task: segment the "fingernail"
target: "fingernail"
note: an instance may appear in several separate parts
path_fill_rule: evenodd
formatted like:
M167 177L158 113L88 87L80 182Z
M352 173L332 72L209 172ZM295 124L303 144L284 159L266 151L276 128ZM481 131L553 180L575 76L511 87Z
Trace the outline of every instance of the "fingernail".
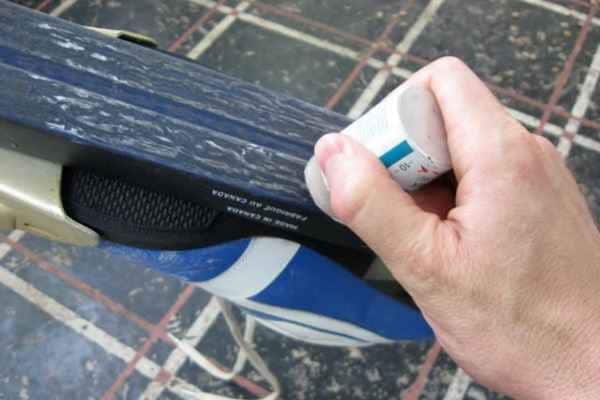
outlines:
M331 209L329 188L326 181L327 181L320 167L317 159L314 156L307 165L304 172L305 176L305 181L310 194L316 205L324 212L333 218L334 216Z
M331 133L324 136L319 140L315 146L315 155L319 163L321 170L325 172L327 164L332 157L338 154L343 153L348 149L345 139L342 134Z

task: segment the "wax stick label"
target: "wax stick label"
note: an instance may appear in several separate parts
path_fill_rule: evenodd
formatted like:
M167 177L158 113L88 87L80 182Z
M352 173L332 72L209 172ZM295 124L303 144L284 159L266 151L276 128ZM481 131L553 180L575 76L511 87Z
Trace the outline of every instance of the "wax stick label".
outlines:
M380 103L342 132L352 137L360 142L377 156L393 177L405 190L412 191L430 182L449 170L450 166L443 163L439 163L426 153L426 149L419 148L413 139L415 132L408 132L404 125L398 112L398 105L399 99L406 87L400 87L390 94Z

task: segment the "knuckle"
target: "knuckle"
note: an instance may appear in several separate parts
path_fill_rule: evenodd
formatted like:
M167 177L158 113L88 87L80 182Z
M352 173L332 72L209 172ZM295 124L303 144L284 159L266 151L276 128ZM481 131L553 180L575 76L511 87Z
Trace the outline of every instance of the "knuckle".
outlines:
M554 150L555 148L553 144L546 137L539 135L533 135L534 141L542 150L547 151L550 149Z
M511 177L518 182L527 182L535 180L538 176L543 164L543 153L547 150L543 150L538 141L538 136L531 134L523 128L523 133L512 145L512 155L510 158L511 167L510 165Z
M513 161L512 172L513 179L520 183L531 181L537 174L539 164L536 161L535 157L532 157L532 153L524 152L520 157L516 157Z
M353 179L351 185L342 191L332 191L330 200L331 208L335 216L347 225L352 225L357 219L366 206L370 192L368 182L366 179Z
M445 56L438 59L433 62L432 67L437 70L443 71L447 73L455 71L459 71L469 70L469 68L462 60L457 57L453 56Z
M411 231L411 235L402 239L403 243L396 246L396 251L392 254L398 264L402 265L404 269L414 280L423 284L439 281L442 270L440 263L442 259L439 254L438 246L436 246L439 242L435 237L439 219L431 214L431 217L425 219L419 228Z
M560 154L553 143L544 136L534 135L535 144L541 152L543 154L553 159L560 158Z

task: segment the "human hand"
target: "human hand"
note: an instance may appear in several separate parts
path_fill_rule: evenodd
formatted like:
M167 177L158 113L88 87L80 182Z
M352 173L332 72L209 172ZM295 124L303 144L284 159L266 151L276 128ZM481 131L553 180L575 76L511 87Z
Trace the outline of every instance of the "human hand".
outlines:
M331 208L336 217L359 235L382 259L396 278L411 295L434 330L439 342L460 366L477 381L514 397L528 399L600 399L600 235L589 210L571 174L550 142L530 133L514 120L475 74L456 58L443 58L417 72L406 84L424 84L434 93L443 114L451 157L458 186L455 194L439 183L411 195L403 192L374 155L345 135L327 135L316 144L315 153L331 190Z

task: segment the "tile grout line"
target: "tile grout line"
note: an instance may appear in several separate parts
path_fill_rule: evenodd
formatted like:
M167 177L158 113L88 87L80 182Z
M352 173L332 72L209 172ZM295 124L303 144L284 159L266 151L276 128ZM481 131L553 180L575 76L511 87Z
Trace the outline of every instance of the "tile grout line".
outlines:
M252 24L266 30L280 34L337 54L344 57L356 60L360 60L360 56L357 51L327 41L317 37L251 14L244 13L240 13L239 19ZM500 93L516 100L543 110L546 104L540 102L515 92L514 89L507 90L492 83L486 82L492 91ZM392 48L384 47L380 50L393 54L397 54L404 57L413 59L418 64L425 65L430 61L407 54L400 54ZM375 69L380 69L385 67L385 63L379 59L369 59L369 66ZM205 7L214 7L216 3L211 0L186 0ZM600 129L600 124L584 119L578 119L583 125L596 129ZM396 67L391 70L397 76L406 78L408 70ZM573 116L558 106L554 111L556 114L568 118ZM219 8L219 12L226 14L232 11L231 7L224 6ZM364 39L365 42L372 45L374 43Z
M250 2L244 1L235 7L234 9L216 4L213 5L214 9L219 11L225 8L229 9L228 15L222 20L191 50L187 53L187 57L194 60L198 59L206 51L226 32L230 29L238 18L240 14L250 7Z
M139 361L144 358L165 330L168 323L185 305L189 300L194 291L194 287L188 285L178 297L176 301L162 318L158 325L153 329L149 337L138 351L113 383L105 392L102 396L102 400L113 400L120 389L135 370Z
M483 79L483 81L493 93L504 95L525 104L527 104L543 111L547 108L548 104L521 94L517 92L512 88L507 89L497 85L487 80ZM561 107L555 104L550 110L555 114L567 118L572 118L577 120L582 124L580 125L596 129L600 129L600 123L582 118L578 118L571 115ZM426 65L431 61L409 54L404 54L405 58L410 58L413 62L422 66ZM385 47L381 50L392 54L399 53L392 48ZM392 70L396 73L396 69Z
M105 351L126 363L134 359L136 351L97 326L91 322L36 288L32 285L4 268L0 266L0 283L54 319L92 343L96 344ZM155 379L161 370L160 366L146 357L142 357L136 366L136 370L142 375L149 379ZM167 389L176 394L187 395L196 387L181 379L177 378ZM0 260L10 253L12 247L7 243L0 243ZM25 234L20 231L15 231L8 236L13 242L18 242Z
M134 350L121 343L115 338L97 327L92 323L84 319L71 310L59 303L54 299L34 287L30 284L4 268L0 266L0 283L10 289L23 298L65 325L89 340L99 345L109 353L114 355L123 360L134 354ZM4 242L0 244L0 261L4 258L12 251L17 251L12 244L8 242ZM22 231L15 230L8 235L8 239L14 244L18 243L26 234ZM158 366L151 369L158 372Z
M589 150L591 150L600 153L600 142L597 141L582 135L577 135L574 139L573 141L580 146Z
M52 1L53 0L42 0L36 7L35 5L35 10L38 11L44 11Z
M548 0L518 0L527 4L536 6L547 10L559 14L571 17L583 22L586 20L586 14L569 8L565 6L547 1ZM600 26L600 18L593 18L592 24L596 26Z
M296 22L308 23L318 29L324 29L336 35L341 36L358 43L369 44L370 40L360 36L341 30L329 26L323 23L308 19L293 11L289 11L279 7L264 3L258 0L254 1L256 7L268 13L280 15L298 21ZM572 10L565 6L560 5L544 0L517 0L545 9L549 11L568 16L577 19L585 20L586 14ZM600 25L600 19L596 18L594 23Z
M430 348L427 353L424 360L419 369L417 376L413 382L404 393L403 400L417 400L422 393L428 380L429 374L433 368L437 359L442 351L441 347L437 339Z
M26 258L35 266L46 272L55 276L60 279L69 286L79 291L91 299L105 306L110 311L117 315L122 316L146 332L151 333L155 325L143 319L143 318L127 309L122 305L114 301L105 295L100 291L88 285L77 278L57 268L21 243L14 240L11 236L7 237L0 235L0 239L4 237L4 243L0 243L0 249L6 246L13 249ZM241 385L243 387L250 387L247 385L255 385L255 383L250 381L246 382L246 378L240 377L234 379L234 383ZM171 346L175 345L163 331L159 339ZM16 230L14 234L25 234Z
M161 382L156 379L149 383L140 397L140 400L153 400L158 399L174 379L182 366L184 365L188 358L187 354L179 349L174 349L168 357L162 368L168 374L169 378ZM214 297L212 297L210 302L203 308L201 313L184 335L182 341L194 347L197 346L215 322L220 314L220 310Z
M240 15L240 20L252 24L261 28L313 46L353 60L360 60L361 57L358 51L342 46L338 45L317 37L275 22L270 21L254 15L245 13ZM378 67L382 67L384 62L371 58L369 61L369 65Z
M444 4L445 0L431 0L428 5L404 37L404 39L395 47L398 53L390 55L385 65L388 68L380 69L349 111L348 116L352 119L356 119L364 113L372 103L378 94L380 93L393 71L388 70L389 67L394 68L400 64L403 58L403 54L408 53L418 38L435 16L440 7Z
M355 42L368 45L373 45L373 42L367 39L350 34L311 20L295 13L262 3L256 0L254 2L255 7L259 9L265 9L272 14L278 14L288 18L296 20L315 27L322 30L326 28L335 35L349 38ZM518 93L513 90L507 90L490 82L485 82L494 92L498 92L522 102L543 110L546 104L540 102ZM400 54L392 48L385 46L380 50L393 54L398 54L419 64L426 65L431 60L425 60L407 53L405 54ZM247 20L247 21L265 29L270 29L269 25L274 23L268 20L248 14L242 14L240 19L244 20L246 15L254 18L254 21ZM284 28L294 33L291 37L298 40L303 40L307 36L311 36L302 32L277 24L281 28L278 30L273 30L281 34L286 35L291 32L283 32ZM596 129L600 129L600 124L589 120L581 119L582 125ZM369 65L376 69L380 69L383 62L379 60L373 59L369 61ZM570 114L560 107L555 107L554 112L559 115L569 118ZM215 3L210 0L187 0L195 3L208 6ZM313 41L308 43L314 45L322 44L325 40L312 36ZM329 43L332 46L336 46L341 49L348 51L349 49ZM333 50L322 46L317 46L329 50ZM339 54L343 56L347 56L347 54Z
M275 22L270 21L246 12L240 12L238 18L243 21L264 29L311 45L331 52L350 59L356 60L360 59L360 55L357 51L332 43L309 34L305 33ZM206 7L215 7L216 4L213 0L187 0L190 2ZM216 7L216 10L223 14L230 14L233 9L227 6ZM376 68L383 66L383 62L376 60L369 60Z
M443 399L444 400L463 400L473 380L467 375L463 369L456 367L458 368L448 389Z
M540 125L540 121L539 119L528 114L522 112L518 110L506 107L507 109L512 116L524 125L532 129L536 129ZM552 136L556 137L560 137L562 130L562 128L554 124L548 123L544 126L544 132Z
M155 325L147 321L141 317L125 308L124 306L114 301L101 292L75 277L59 269L50 263L21 243L14 241L9 237L5 239L6 243L40 269L60 279L66 284L82 293L91 299L105 306L108 310L115 314L123 317L147 332L151 332ZM164 341L172 344L166 335L163 338Z
M8 255L13 249L13 248L10 244L6 242L2 242L1 244L0 242L0 261ZM18 230L14 230L7 236L9 237L11 241L16 242L20 241L25 234L23 231Z
M391 18L384 30L369 48L365 56L361 58L359 62L346 78L334 94L325 104L325 108L332 109L336 106L347 93L351 87L353 83L368 64L368 62L378 50L380 45L386 40L400 21L402 13L406 13L411 8L415 5L415 0L410 0L404 5L403 5L396 15Z
M500 93L524 103L532 105L537 108L543 110L546 104L540 102L511 90L507 90L490 82L484 82L495 92ZM407 53L402 54L393 48L385 46L380 49L391 54L396 54L411 60L418 64L423 65L429 64L430 60L426 60ZM582 119L581 124L596 129L600 129L600 124L588 120ZM268 29L267 25L273 22L258 17L254 17L261 22L255 25ZM383 62L379 60L374 59L369 61L369 65L376 69L380 69ZM562 116L570 117L570 115L560 107L555 107L554 112ZM296 35L291 37L299 40L308 35L302 32L296 31ZM368 40L359 37L352 40L365 44L374 44ZM187 0L199 3L211 3L211 0ZM281 10L280 14L286 16L293 13ZM332 29L335 35L340 35L345 33ZM317 24L310 20L306 20L305 23L312 22L312 25L319 26L323 24ZM323 39L315 38L319 42L325 42ZM300 19L298 15L294 15L294 19ZM394 67L394 74L398 70ZM333 45L336 46L344 48L343 46ZM257 7L261 3L257 2ZM301 18L303 22L306 18ZM269 9L274 8L278 7L269 7ZM316 43L309 43L314 45ZM278 32L284 34L284 32ZM322 46L318 47L326 48ZM345 54L340 54L344 56ZM375 65L375 63L380 65Z
M346 47L335 44L314 36L248 13L239 13L239 19L270 31L278 33L283 35L332 52L351 59L359 59L360 55L355 51ZM545 104L528 97L515 92L514 89L507 90L490 82L485 83L494 91L543 110L545 106ZM427 60L408 54L400 54L395 49L383 46L380 50L393 54L397 54L410 59L419 64L425 65L431 60ZM186 0L205 7L213 7L217 4L212 0ZM582 125L596 129L600 129L600 123L596 123L585 119L579 119ZM375 59L369 59L369 66L379 69L386 65L383 61ZM560 107L555 107L554 112L558 115L568 118L572 116ZM308 20L299 15L294 15L295 18L299 18L306 23L310 22L321 29L323 24ZM365 44L372 45L375 44L367 39L357 37L351 40ZM233 11L231 7L224 6L217 7L219 12L227 14ZM354 36L343 32L339 32L332 27L335 35ZM263 8L267 6L262 4L258 1L254 1L256 8ZM293 13L283 10L279 10L276 12L286 16ZM393 68L394 74L398 75L398 68ZM268 6L269 10L273 8L277 9L278 7Z
M358 60L360 56L356 51L327 41L319 38L250 14L240 13L239 19L259 27L303 42L332 52L347 58ZM536 118L520 111L508 108L512 113L520 116L521 121L532 128L536 128L528 122ZM600 142L599 143L592 139L575 141L579 144L589 149L595 150L600 146ZM492 91L501 90L503 94L522 102L524 96L516 94L498 87L491 87ZM406 79L413 73L403 68L396 67L391 70L395 75ZM369 59L369 66L379 70L386 65L383 61L375 59ZM216 3L211 0L186 0L207 7L213 7ZM554 136L559 136L560 133L556 134L554 125L550 124L549 128L544 130ZM589 121L583 119L577 119L585 126L596 125ZM225 13L230 12L232 8L223 6L218 12ZM557 114L563 115L557 110ZM566 111L564 114L569 115Z
M36 288L32 285L4 268L0 268L0 283L14 292L30 303L37 307L54 319L62 323L66 326L90 341L97 344L106 351L120 359L127 362L135 356L135 350L121 342L111 335L99 328L70 309L64 306L57 301ZM153 376L159 372L160 368L155 364L150 366L146 363L140 367L145 375Z
M600 76L600 45L598 45L576 101L571 111L572 115L577 118L583 118L587 112L591 102L592 96L596 89ZM565 127L565 131L561 136L557 149L565 159L569 156L573 143L574 139L579 133L581 125L580 121L574 118L570 118Z
M254 7L260 11L269 14L279 15L305 25L311 26L317 29L346 39L363 46L369 46L374 45L372 41L364 37L341 30L325 23L316 21L308 18L299 13L269 4L263 2L258 0L254 0Z
M544 129L544 125L549 122L550 119L554 112L564 88L567 83L570 76L571 76L574 64L584 45L589 33L592 19L596 10L596 7L591 7L588 15L577 37L577 39L564 65L563 69L557 79L550 97L544 109L540 124L536 130L536 133L541 134Z
M60 16L74 5L78 0L63 0L54 10L49 13L49 15L56 17Z
M540 120L533 116L513 108L505 106L511 115L522 123L530 128L534 129L539 126ZM562 128L552 123L547 123L544 128L544 132L556 137L560 137L563 130ZM597 149L600 148L600 142L590 139L581 144L581 145L586 148L598 151ZM394 74L402 78L407 79L414 73L408 70L396 68L394 70Z
M192 25L187 29L175 40L171 44L166 51L172 52L176 52L179 47L189 39L193 33L199 29L207 22L212 18L217 11L218 7L223 5L227 0L220 0L212 7L210 7L208 11L204 14Z

